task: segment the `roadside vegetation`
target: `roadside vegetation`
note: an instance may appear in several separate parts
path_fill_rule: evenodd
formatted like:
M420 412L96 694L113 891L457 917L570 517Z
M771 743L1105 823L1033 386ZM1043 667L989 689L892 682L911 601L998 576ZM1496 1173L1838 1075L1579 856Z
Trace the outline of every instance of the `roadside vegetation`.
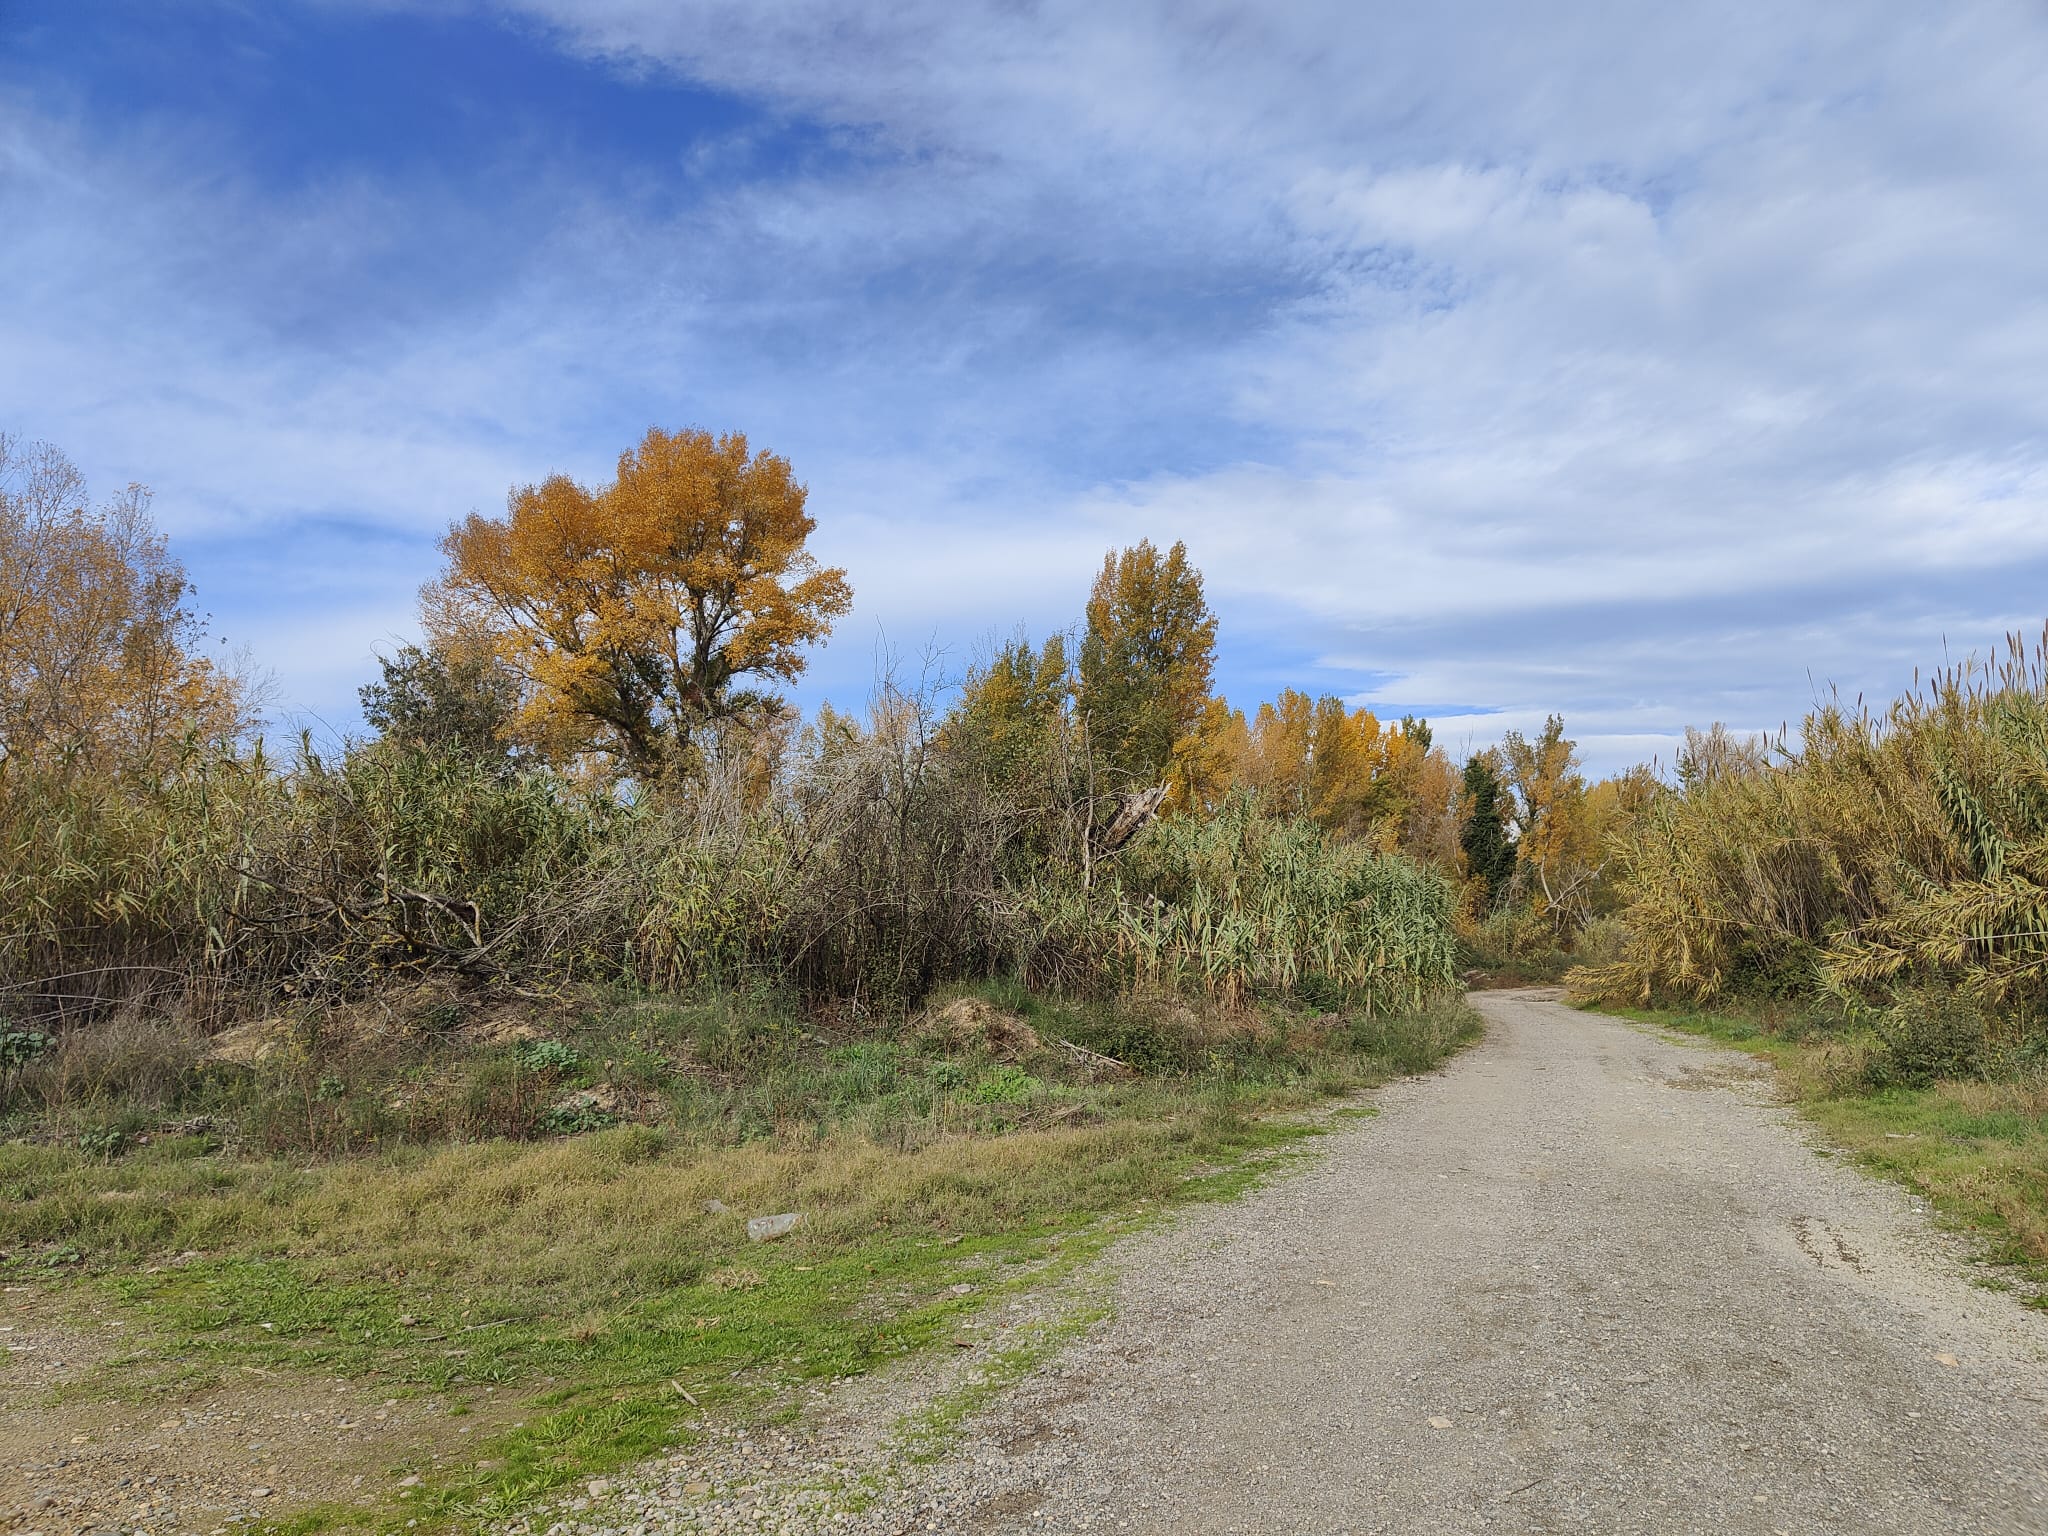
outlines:
M732 436L650 432L599 488L551 477L452 527L422 605L422 642L395 650L361 691L367 731L342 743L266 738L260 673L209 659L186 581L136 491L98 507L54 450L0 446L0 1271L39 1319L114 1319L125 1346L40 1409L102 1396L171 1401L277 1377L370 1379L478 1417L475 1440L328 1510L285 1512L311 1525L487 1515L688 1436L708 1416L793 1411L805 1382L850 1374L953 1334L990 1297L1075 1262L1151 1210L1242 1186L1314 1125L1274 1115L1441 1062L1476 1030L1456 991L1460 940L1478 911L1461 848L1465 785L1426 727L1290 690L1246 716L1214 693L1215 621L1185 550L1141 544L1107 555L1074 632L1008 642L958 675L884 676L863 709L797 715L779 696L852 599L847 577L809 556L807 494L785 462ZM749 1220L796 1217L770 1242Z
M380 1519L397 1507L398 1474L426 1472L404 1510L413 1517L502 1514L524 1500L684 1441L710 1415L786 1410L806 1383L855 1374L932 1343L948 1343L968 1316L1020 1284L1044 1279L1092 1255L1104 1241L1169 1204L1231 1193L1319 1122L1264 1118L1427 1067L1475 1036L1472 1017L1454 1000L1418 1016L1341 1023L1309 1016L1210 1060L1215 1020L1186 1012L1117 1014L1125 1033L1144 1026L1196 1057L1196 1066L1116 1071L1072 1046L1101 1036L1096 1011L1034 1004L999 990L952 997L894 1039L797 1040L773 1064L717 1077L671 1072L663 1109L584 1134L446 1140L346 1157L232 1155L206 1133L147 1134L118 1155L19 1142L0 1148L0 1273L116 1305L134 1328L117 1363L75 1388L171 1400L250 1371L374 1377L398 1393L437 1394L459 1415L489 1403L504 1411L442 1466L395 1469L377 1496L324 1511L323 1525ZM552 1090L604 1072L573 1048L505 1052ZM647 1045L689 1021L591 1020L577 1039L637 1037ZM749 1241L748 1218L790 1212L802 1218L786 1239Z
M1954 665L1880 712L1828 704L1806 719L1799 739L1740 741L1721 729L1692 733L1672 785L1658 787L1618 829L1610 845L1620 910L1613 949L1568 977L1575 996L1611 1006L1660 1009L1669 1021L1739 1043L1777 1061L1786 1089L1822 1126L1871 1166L1913 1184L1956 1220L1988 1235L1993 1254L2025 1266L2037 1283L2048 1274L2048 696L2042 648L2011 640L2000 660Z

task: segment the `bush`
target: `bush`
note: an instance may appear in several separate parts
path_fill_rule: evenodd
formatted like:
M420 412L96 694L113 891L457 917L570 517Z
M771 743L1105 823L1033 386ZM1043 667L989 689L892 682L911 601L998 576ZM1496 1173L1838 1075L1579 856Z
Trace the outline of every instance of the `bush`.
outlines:
M1877 1036L1883 1050L1871 1065L1871 1074L1879 1083L1924 1088L1938 1080L1978 1077L1985 1063L1987 1020L1983 1007L1950 988L1928 986L1908 990L1878 1016Z
M1178 817L1154 826L1137 841L1116 877L1114 941L1131 983L1156 992L1198 990L1232 1007L1256 997L1288 998L1306 978L1321 1004L1337 1000L1368 1013L1412 1010L1455 984L1454 895L1443 876L1406 858L1335 839L1308 819L1265 815L1249 796L1239 795L1212 817Z
M169 1021L131 1011L92 1027L77 1025L63 1031L20 1067L20 1082L27 1096L46 1110L63 1112L104 1110L117 1105L138 1110L161 1110L175 1103L190 1084L199 1058L199 1044L183 1029Z
M1554 980L1563 976L1573 958L1559 946L1553 922L1523 906L1508 906L1489 913L1462 936L1462 958L1468 968L1538 980Z

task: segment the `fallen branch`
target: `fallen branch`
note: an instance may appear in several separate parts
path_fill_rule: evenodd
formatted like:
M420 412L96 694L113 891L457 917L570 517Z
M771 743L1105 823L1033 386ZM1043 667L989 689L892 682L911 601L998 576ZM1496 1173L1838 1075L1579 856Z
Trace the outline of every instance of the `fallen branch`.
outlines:
M1078 1063L1088 1068L1091 1072L1100 1071L1113 1075L1137 1076L1137 1069L1128 1063L1061 1038L1054 1043Z

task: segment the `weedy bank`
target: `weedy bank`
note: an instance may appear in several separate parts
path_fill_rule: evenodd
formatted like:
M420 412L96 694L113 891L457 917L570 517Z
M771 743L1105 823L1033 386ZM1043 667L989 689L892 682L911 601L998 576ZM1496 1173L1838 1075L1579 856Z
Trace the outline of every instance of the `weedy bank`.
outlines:
M727 1000L690 1006L654 1001L592 1010L541 1038L441 1047L385 1081L417 1083L433 1073L501 1071L547 1085L533 1100L585 1104L632 1069L635 1097L604 1096L609 1128L457 1143L406 1143L316 1160L225 1146L221 1131L164 1125L116 1149L19 1140L0 1148L0 1273L79 1313L128 1322L123 1353L64 1389L47 1414L111 1393L151 1402L193 1401L262 1378L375 1380L405 1400L431 1399L443 1424L433 1453L396 1461L367 1489L335 1488L285 1468L300 1527L473 1521L688 1438L707 1415L771 1415L800 1405L802 1389L953 1338L989 1300L1058 1273L1154 1210L1239 1189L1313 1126L1269 1114L1434 1064L1476 1033L1461 1005L1376 1020L1297 1011L1221 1012L1162 997L1114 1005L1051 1004L1004 986L948 997L891 1030L852 1036ZM282 1043L256 1062L225 1068L247 1096L301 1101L304 1047ZM747 1218L791 1211L802 1221L780 1242L749 1242ZM738 1038L757 1054L740 1069L703 1060ZM315 1088L304 1108L339 1115ZM460 1430L488 1406L480 1435Z

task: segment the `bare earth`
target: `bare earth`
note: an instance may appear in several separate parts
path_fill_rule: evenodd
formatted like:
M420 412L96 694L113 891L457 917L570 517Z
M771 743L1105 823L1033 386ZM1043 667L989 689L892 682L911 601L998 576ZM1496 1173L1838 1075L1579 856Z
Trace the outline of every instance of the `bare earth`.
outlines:
M1205 1209L1115 1252L1115 1316L999 1398L935 1465L910 1464L874 1430L911 1384L863 1384L816 1435L684 1455L560 1512L558 1529L1245 1532L1626 1532L1887 1533L2048 1532L2048 1317L1971 1284L1957 1243L1933 1231L1914 1198L1822 1155L1769 1095L1747 1057L1661 1037L1522 992L1478 995L1490 1038L1437 1075L1389 1087L1376 1117L1333 1133L1315 1166L1235 1205ZM865 1474L885 1491L863 1509L825 1492Z

